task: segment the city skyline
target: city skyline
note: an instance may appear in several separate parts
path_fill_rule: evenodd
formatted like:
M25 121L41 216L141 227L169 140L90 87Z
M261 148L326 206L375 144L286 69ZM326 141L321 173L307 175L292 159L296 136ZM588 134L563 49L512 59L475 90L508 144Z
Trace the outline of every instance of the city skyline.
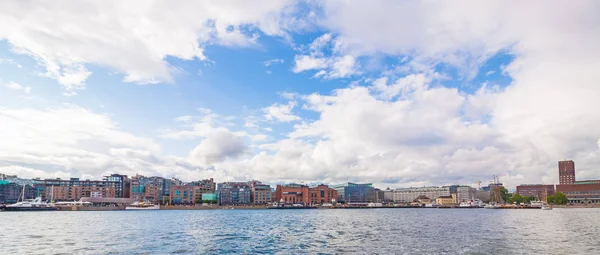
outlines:
M353 182L393 188L488 183L496 174L509 189L524 183L558 183L557 160L567 158L577 162L577 180L600 179L600 115L596 113L600 91L600 40L597 1L580 1L577 5L561 1L508 2L502 1L414 2L274 1L257 4L243 1L180 3L165 1L110 4L83 1L77 4L14 1L0 2L0 172L21 177L98 179L111 174L175 177L187 181L215 178L221 182L257 179L270 184L299 182L334 184Z

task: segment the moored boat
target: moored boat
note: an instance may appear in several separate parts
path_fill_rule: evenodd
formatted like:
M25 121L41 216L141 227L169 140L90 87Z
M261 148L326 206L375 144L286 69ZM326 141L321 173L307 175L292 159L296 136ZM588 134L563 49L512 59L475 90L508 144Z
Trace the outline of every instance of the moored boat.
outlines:
M4 206L1 210L6 211L53 211L57 210L57 208L49 205L48 203L42 201L41 197L37 197L36 199L29 199L18 202L17 203Z
M134 203L126 207L125 210L158 210L160 209L160 205L150 203L142 202L134 202Z

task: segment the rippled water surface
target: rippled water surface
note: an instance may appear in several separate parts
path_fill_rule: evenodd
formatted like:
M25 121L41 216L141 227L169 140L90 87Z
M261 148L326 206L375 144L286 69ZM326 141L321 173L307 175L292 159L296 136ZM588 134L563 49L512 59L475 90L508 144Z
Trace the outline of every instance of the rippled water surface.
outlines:
M600 209L555 209L551 211L533 210L443 209L353 209L349 210L242 210L154 211L81 212L0 212L0 254L272 254L340 254L347 253L370 254L600 254Z

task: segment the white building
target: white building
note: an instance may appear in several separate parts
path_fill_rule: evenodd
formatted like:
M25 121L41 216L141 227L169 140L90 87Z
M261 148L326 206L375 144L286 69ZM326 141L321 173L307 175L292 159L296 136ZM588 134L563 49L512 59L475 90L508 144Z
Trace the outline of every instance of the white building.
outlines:
M428 197L429 199L434 200L441 196L450 196L450 187L419 187L417 188L412 188L398 189L394 191L393 196L393 201L397 203L408 202L413 202L418 196L423 195Z

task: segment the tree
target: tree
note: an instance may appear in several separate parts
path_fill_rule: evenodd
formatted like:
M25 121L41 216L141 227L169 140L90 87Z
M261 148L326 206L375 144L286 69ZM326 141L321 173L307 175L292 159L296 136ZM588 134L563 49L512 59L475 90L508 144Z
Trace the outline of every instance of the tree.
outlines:
M561 192L556 192L554 195L548 196L548 202L552 204L554 204L563 205L568 203L568 198Z
M527 196L523 196L523 203L527 204L531 204L530 203L533 198L534 197Z
M508 201L511 196L507 189L505 187L501 187L500 192L500 194L502 201Z
M202 202L202 200L201 199L197 199L195 202L195 204L201 204Z
M514 194L513 196L508 199L508 202L512 204L513 203L520 204L524 202L524 198L519 194Z

